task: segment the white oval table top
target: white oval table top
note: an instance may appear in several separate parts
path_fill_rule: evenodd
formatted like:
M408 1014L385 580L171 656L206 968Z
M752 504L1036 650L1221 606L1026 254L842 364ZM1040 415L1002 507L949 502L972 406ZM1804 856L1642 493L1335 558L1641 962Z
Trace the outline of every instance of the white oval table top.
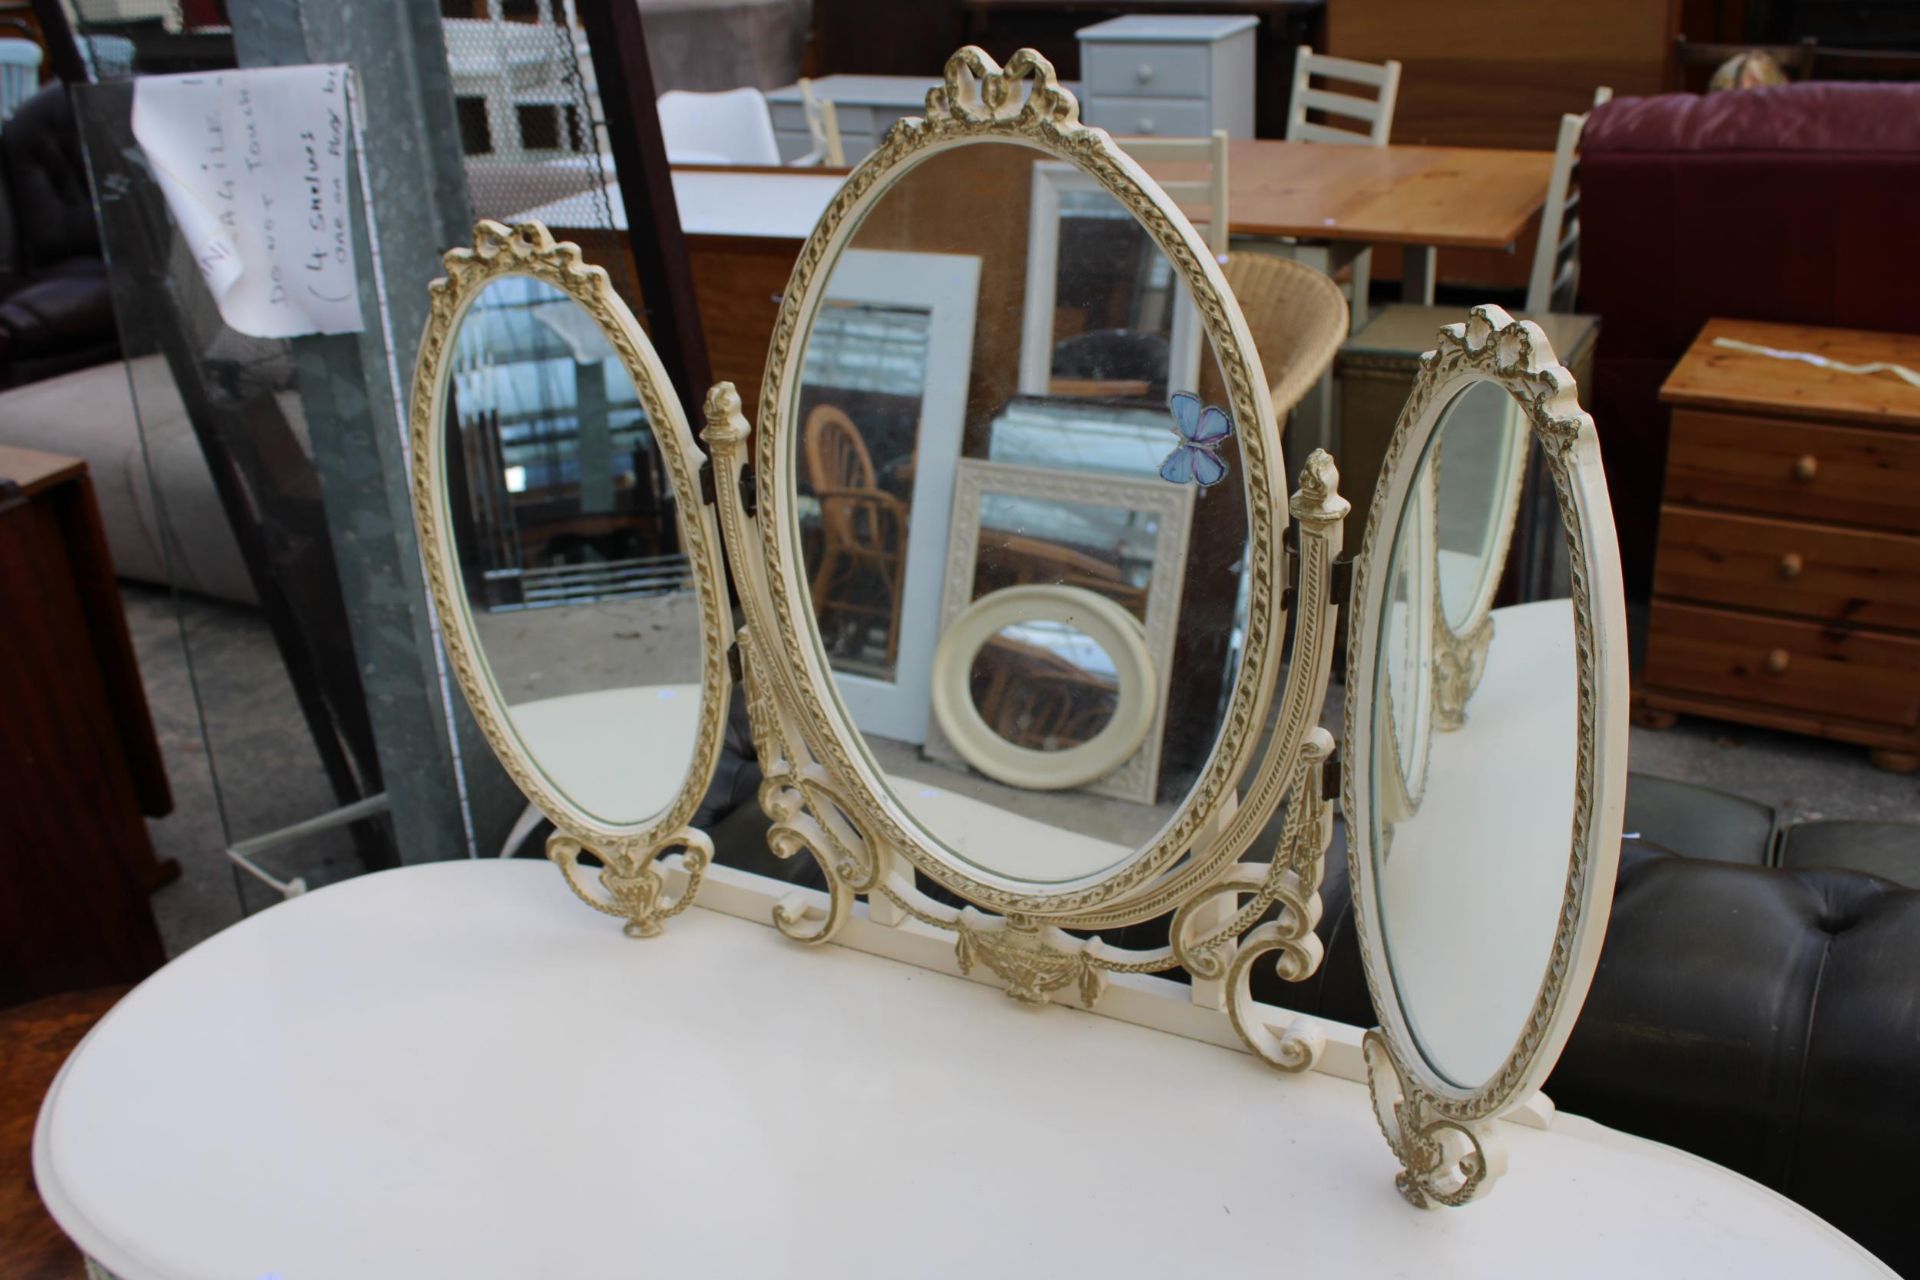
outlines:
M81 1044L50 1091L35 1138L35 1175L53 1214L87 1253L127 1280L380 1280L387 1277L836 1276L1545 1275L1849 1276L1890 1274L1839 1233L1776 1194L1694 1157L1563 1115L1548 1133L1502 1124L1511 1170L1486 1200L1458 1211L1418 1211L1402 1202L1363 1087L1320 1075L1283 1079L1248 1055L1061 1007L1030 1011L990 988L839 947L803 948L754 923L695 908L644 942L577 902L547 863L484 861L422 865L359 878L268 909L183 955L131 993Z

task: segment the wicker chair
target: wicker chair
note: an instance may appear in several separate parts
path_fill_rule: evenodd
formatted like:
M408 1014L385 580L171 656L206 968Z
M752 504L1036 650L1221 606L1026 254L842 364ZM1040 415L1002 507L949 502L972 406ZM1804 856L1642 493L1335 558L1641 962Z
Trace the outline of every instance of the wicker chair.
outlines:
M1226 264L1225 274L1249 327L1266 376L1276 421L1284 429L1288 416L1328 370L1348 330L1348 305L1338 285L1329 277L1302 263L1258 253L1237 253Z

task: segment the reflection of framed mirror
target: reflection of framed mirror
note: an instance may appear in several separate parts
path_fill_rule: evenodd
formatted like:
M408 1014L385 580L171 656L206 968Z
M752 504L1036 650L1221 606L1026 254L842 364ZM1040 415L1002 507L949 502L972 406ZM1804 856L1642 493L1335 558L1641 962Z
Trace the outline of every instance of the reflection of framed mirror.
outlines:
M413 496L423 558L456 680L508 775L557 828L548 850L585 900L647 934L691 901L711 852L707 836L688 826L717 761L728 690L723 586L716 531L694 478L700 454L650 344L599 268L582 265L576 245L555 243L544 227L482 222L472 248L448 252L419 354L412 399ZM659 855L680 849L684 887L671 899ZM583 854L602 864L597 878L585 875Z
M1156 251L1146 230L1108 197L1097 180L1070 163L1040 162L1033 165L1018 389L1024 394L1163 401L1171 390L1191 390L1197 385L1202 337L1190 296L1164 256Z
M803 535L819 543L810 589L841 697L861 728L915 745L926 738L932 657L938 630L941 541L913 531L945 528L949 517L951 464L959 456L971 367L980 261L975 255L868 249L848 251L839 261L807 351L798 487Z
M958 465L941 609L943 633L972 603L991 592L1028 583L1060 583L1081 587L1114 601L1139 621L1154 672L1170 672L1172 667L1194 489L1162 482L963 459ZM1156 799L1167 704L1165 680L1160 682L1153 699L1154 715L1142 745L1111 772L1084 786L1087 791L1152 804ZM959 759L937 724L926 738L926 755L939 761Z
M1438 350L1424 364L1388 451L1354 573L1345 752L1375 765L1343 776L1354 906L1366 978L1381 1025L1364 1046L1381 1126L1405 1166L1398 1185L1415 1204L1459 1204L1481 1195L1501 1171L1503 1158L1487 1122L1525 1104L1550 1071L1585 996L1604 933L1619 850L1625 784L1627 645L1618 559L1595 431L1539 328L1492 307L1476 307L1467 322L1441 331ZM1508 537L1514 488L1528 437L1539 444L1554 479L1571 576L1571 596L1488 611L1481 624L1488 637L1471 710L1450 732L1427 735L1423 788L1410 806L1380 757L1399 732L1407 679L1440 680L1440 665L1405 662L1401 644L1447 631L1451 609L1434 543L1455 535L1458 583L1498 579ZM1464 609L1491 594L1477 589L1459 602ZM1438 580L1432 590L1407 590L1415 579Z

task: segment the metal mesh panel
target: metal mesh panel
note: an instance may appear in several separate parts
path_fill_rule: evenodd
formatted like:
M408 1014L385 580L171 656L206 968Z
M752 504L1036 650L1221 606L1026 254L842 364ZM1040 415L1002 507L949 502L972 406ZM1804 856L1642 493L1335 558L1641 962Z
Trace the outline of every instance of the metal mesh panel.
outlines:
M511 222L536 217L564 235L569 228L611 231L614 226L608 186L613 174L604 143L603 117L585 41L572 0L440 0L443 25L473 216ZM622 254L617 262L595 257L630 303L636 301L630 269Z

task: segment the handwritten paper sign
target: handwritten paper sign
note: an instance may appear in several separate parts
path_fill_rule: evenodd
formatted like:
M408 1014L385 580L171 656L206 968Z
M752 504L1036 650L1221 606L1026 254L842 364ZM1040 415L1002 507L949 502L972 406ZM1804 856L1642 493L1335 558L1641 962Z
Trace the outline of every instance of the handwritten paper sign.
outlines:
M362 328L348 193L348 67L325 65L140 77L135 82L132 127L226 324L241 333L264 338L357 332Z

